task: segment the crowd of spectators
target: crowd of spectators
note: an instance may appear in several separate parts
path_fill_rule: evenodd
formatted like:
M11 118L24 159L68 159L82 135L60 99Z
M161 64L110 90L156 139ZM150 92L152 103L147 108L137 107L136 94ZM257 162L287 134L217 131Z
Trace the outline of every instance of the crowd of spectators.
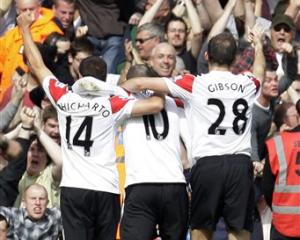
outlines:
M299 108L300 88L300 0L117 0L96 1L90 0L2 0L0 5L0 239L52 239L63 238L60 208L60 185L64 163L62 158L60 128L57 113L39 82L38 76L31 70L28 58L24 52L24 38L15 18L22 13L30 13L34 15L34 20L30 27L31 35L40 52L45 65L59 81L71 89L79 79L85 76L100 78L112 85L120 85L133 77L161 77L175 80L181 75L201 75L209 72L209 60L207 54L209 41L225 31L233 36L237 45L237 53L229 70L235 74L254 72L253 65L257 57L253 40L256 30L262 34L264 62L260 69L263 73L259 95L254 101L251 131L251 158L253 162L255 190L254 228L251 236L252 240L269 239L268 229L261 220L270 209L266 206L262 187L263 169L268 152L265 141L281 132L292 130L300 124ZM189 174L195 162L191 155L191 134L182 109L178 108L176 123L179 127L170 128L178 140L181 151L173 156L182 164L179 168L186 178L178 174L173 182L186 182L189 196L193 192L188 188ZM129 153L128 162L132 161L135 152L139 160L150 161L155 158L159 159L154 152L143 150L143 141L129 138L127 133L137 120L130 120L119 129L116 141L122 141L122 135L124 131L125 151ZM227 239L226 221L221 218L213 236L215 240ZM107 71L99 77L96 60L94 65L95 70L89 67L95 57L100 58L106 63ZM125 186L139 183L147 174L146 170L140 178L134 178L129 171ZM142 96L125 93L126 97L138 99L146 98L153 93L143 92ZM225 85L211 85L211 91L217 91L221 94ZM167 97L165 102L168 115L175 112L171 107ZM126 146L126 141L131 141L132 146L142 144L140 149ZM160 226L157 222L157 232L153 233L153 239L160 237L159 230ZM168 146L162 146L160 154L168 154ZM165 127L163 109L160 124ZM189 228L186 220L182 232ZM173 107L184 105L178 100ZM157 140L163 139L164 132L159 134ZM78 132L85 130L78 126ZM141 122L149 121L140 117ZM173 170L170 162L167 167ZM120 176L127 176L123 171ZM119 230L116 238L120 239ZM188 211L182 214L187 217Z

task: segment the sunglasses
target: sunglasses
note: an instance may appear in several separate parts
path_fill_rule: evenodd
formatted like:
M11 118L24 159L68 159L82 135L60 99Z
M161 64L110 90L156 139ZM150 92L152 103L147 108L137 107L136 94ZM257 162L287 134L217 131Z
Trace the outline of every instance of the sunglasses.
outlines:
M155 37L156 36L152 36L147 38L141 39L143 38L138 38L136 39L136 43L140 42L138 43L143 44L147 41Z
M276 25L272 28L277 32L278 32L282 30L282 29L286 32L288 33L291 32L291 28L288 26L284 24L278 24L280 25Z

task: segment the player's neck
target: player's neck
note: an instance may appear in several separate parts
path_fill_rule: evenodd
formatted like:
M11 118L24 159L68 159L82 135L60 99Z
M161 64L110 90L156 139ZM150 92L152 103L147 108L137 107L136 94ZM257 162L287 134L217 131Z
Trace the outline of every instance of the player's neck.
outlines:
M209 64L208 69L209 67L209 71L229 71L229 66L227 65Z

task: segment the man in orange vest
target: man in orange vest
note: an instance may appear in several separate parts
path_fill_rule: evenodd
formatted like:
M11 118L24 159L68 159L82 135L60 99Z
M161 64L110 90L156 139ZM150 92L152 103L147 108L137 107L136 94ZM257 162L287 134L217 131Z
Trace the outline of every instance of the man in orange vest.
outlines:
M292 130L288 132L282 132L274 138L270 139L266 142L268 150L268 157L264 169L263 186L266 202L271 206L273 214L272 219L271 240L281 240L300 239L300 155L300 124ZM297 101L297 110L300 114L300 100Z
M4 36L0 38L0 102L1 102L3 95L7 89L11 86L12 82L12 75L18 66L22 68L22 69L27 71L27 68L24 62L23 57L23 42L21 33L18 26L17 26L6 32ZM63 34L59 27L53 22L54 15L52 11L41 7L38 0L16 0L16 8L17 14L28 11L34 13L36 19L30 28L34 41L38 42L42 42L53 32L57 32Z

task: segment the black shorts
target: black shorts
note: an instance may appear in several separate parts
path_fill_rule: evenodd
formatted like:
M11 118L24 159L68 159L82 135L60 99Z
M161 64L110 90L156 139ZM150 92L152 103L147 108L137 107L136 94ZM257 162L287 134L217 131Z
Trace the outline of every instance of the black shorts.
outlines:
M121 222L121 240L144 240L153 239L155 232L156 226L158 223L160 236L164 239L175 240L181 240L185 239L188 227L188 199L186 187L186 184L182 184L157 183L153 184L140 184L132 185L126 188L126 194L124 212Z
M92 240L96 239L115 240L118 225L120 218L120 195L111 193L77 188L63 187L61 189L61 207L62 217L65 239L68 240Z
M213 231L216 229L216 225L220 217L223 216L226 224L229 229L238 231L244 229L252 232L253 224L252 216L254 208L253 171L253 166L249 156L238 154L240 155L234 155L212 156L198 159L197 162L191 171L191 178L190 182L192 191L191 210L191 229L204 229Z

